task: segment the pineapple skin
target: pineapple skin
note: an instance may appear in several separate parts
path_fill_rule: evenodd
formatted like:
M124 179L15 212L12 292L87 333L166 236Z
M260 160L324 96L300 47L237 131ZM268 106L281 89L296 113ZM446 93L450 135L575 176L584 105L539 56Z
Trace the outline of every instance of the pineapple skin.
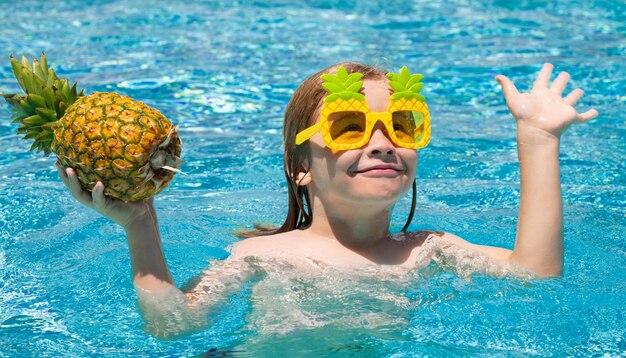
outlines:
M179 158L182 148L182 144L172 123L161 113L143 103L115 93L106 93L97 92L78 98L66 111L63 117L55 124L52 148L62 166L74 168L83 189L90 191L97 182L101 181L105 187L105 195L128 202L144 200L159 193L167 186L174 176L174 171L163 168L165 166L177 168L180 163Z

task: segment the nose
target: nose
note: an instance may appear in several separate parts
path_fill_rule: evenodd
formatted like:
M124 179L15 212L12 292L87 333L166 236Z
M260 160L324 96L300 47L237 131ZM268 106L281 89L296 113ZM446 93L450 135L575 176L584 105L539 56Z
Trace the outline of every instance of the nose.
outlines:
M368 144L366 148L367 153L371 156L385 156L394 155L396 151L396 148L389 137L384 126L381 122L377 122L374 127Z

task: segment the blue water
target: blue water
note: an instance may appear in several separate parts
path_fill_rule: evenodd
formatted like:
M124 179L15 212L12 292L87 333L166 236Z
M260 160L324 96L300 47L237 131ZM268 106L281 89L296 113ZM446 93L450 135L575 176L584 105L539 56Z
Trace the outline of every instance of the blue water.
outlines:
M30 144L15 135L8 106L0 107L0 356L190 356L218 348L255 356L289 354L364 356L485 355L510 356L593 356L626 354L626 164L626 65L626 5L619 1L447 1L444 6L432 1L218 1L187 2L75 1L0 1L0 91L10 93L18 90L8 62L8 54L38 56L43 50L59 74L69 77L88 91L117 91L156 106L179 126L184 143L184 172L156 200L166 258L179 286L202 271L212 260L227 257L226 247L237 240L229 233L254 221L281 223L286 211L286 188L282 178L281 126L283 109L297 85L315 71L340 61L353 60L395 69L405 65L424 74L433 128L431 145L420 151L418 209L411 228L432 228L452 232L473 242L513 248L519 191L514 124L493 76L503 72L525 90L544 61L572 74L572 84L587 91L578 109L596 108L601 115L590 123L571 128L561 139L561 160L565 223L565 276L561 279L534 281L473 275L471 281L454 273L445 264L434 263L401 282L368 281L340 284L329 292L326 280L307 282L285 280L281 296L256 298L251 286L230 297L211 328L178 341L160 341L143 332L131 282L128 252L123 230L73 201L60 182L51 159L28 151ZM328 322L325 326L302 328L289 319L276 327L279 317L253 307L282 305L289 298L295 312L308 312L310 319ZM397 207L392 228L399 230L407 214L409 201L404 199ZM350 325L338 318L372 313L373 319ZM372 296L372 291L388 292L391 302Z

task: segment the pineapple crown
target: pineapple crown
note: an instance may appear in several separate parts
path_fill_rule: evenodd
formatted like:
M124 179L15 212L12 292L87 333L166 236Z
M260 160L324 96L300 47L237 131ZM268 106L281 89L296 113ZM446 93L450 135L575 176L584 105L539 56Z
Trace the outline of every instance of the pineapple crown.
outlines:
M423 79L423 75L419 74L411 74L406 66L403 66L399 73L389 72L386 76L390 79L389 84L394 91L391 97L392 100L396 100L401 98L410 99L414 98L420 101L425 102L424 96L420 94L423 84L421 81Z
M325 97L324 102L328 103L334 101L339 98L346 100L353 98L360 101L365 101L365 96L359 92L364 82L359 81L363 76L363 74L356 72L349 75L343 66L339 66L335 75L331 74L324 74L319 77L323 80L322 86L329 92L329 96Z
M353 98L360 101L365 101L365 96L359 92L363 84L360 80L363 76L363 74L356 72L348 74L346 69L341 65L337 70L336 74L324 74L319 77L323 80L322 86L328 91L329 95L323 99L327 103L334 101L339 98L346 100ZM423 86L422 80L424 75L418 74L411 74L406 66L403 66L399 73L390 72L385 75L390 79L389 84L394 92L389 99L396 100L403 98L408 99L414 98L425 103L425 97L419 93Z
M79 97L84 95L83 90L77 92L77 84L69 85L69 81L64 78L58 78L54 70L48 67L46 56L42 53L40 60L33 59L32 66L26 57L22 57L21 62L11 55L10 60L13 72L24 94L1 94L12 107L12 118L14 123L21 123L16 134L24 134L24 139L35 139L30 149L44 152L46 156L50 155L55 123L65 114L65 110Z

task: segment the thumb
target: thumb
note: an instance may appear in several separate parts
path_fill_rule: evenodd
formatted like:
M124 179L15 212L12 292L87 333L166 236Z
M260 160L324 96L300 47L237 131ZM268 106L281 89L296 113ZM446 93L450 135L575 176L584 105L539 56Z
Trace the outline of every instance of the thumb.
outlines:
M519 92L513 83L510 79L503 75L499 75L494 79L500 84L504 94L504 96L507 101L513 97L519 95Z

